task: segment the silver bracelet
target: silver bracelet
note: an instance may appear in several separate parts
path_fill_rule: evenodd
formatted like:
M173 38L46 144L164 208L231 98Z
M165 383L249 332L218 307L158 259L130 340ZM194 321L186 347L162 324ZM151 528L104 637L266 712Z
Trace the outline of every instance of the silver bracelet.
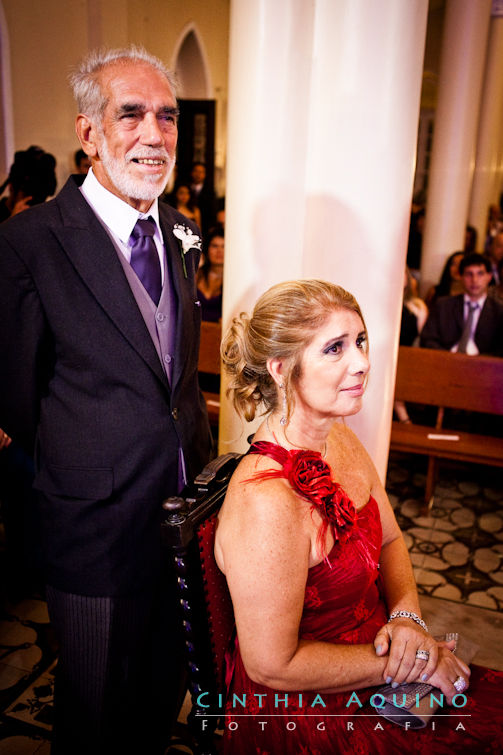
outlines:
M396 618L407 618L411 619L427 632L429 631L425 623L416 613L404 610L399 610L395 611L389 616L388 623Z

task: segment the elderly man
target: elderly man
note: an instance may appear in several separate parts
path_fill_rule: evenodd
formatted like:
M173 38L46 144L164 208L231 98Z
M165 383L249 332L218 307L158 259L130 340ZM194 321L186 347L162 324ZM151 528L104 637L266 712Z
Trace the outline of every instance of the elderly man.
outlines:
M76 122L77 135L93 166L86 177L73 175L55 200L21 214L0 227L0 353L0 427L34 454L36 462L37 519L41 537L49 613L60 643L55 696L54 753L163 753L159 721L168 722L175 709L180 676L174 609L167 595L160 539L161 502L174 493L209 460L210 430L197 382L200 312L195 281L200 245L197 227L173 209L157 202L174 164L177 135L177 107L171 77L160 61L139 48L91 54L71 77L79 111Z
M490 260L477 252L465 256L460 262L460 271L464 289L464 293L454 296L440 298L432 309L421 333L421 347L464 352L468 354L481 354L503 356L503 306L495 299L487 296L488 288L492 274Z

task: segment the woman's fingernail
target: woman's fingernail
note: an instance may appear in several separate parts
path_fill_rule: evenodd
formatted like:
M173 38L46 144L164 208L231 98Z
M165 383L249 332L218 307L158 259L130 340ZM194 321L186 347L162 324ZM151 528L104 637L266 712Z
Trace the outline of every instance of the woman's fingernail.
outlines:
M397 686L398 688L398 684L395 680L391 685L394 690Z
M426 674L423 674L421 678L424 683L428 678L428 674L424 673Z
M386 680L386 684L390 684L390 683L392 679L392 677L391 676L387 676L385 682Z
M376 653L378 654L380 653L382 649L382 645L380 643L376 648Z

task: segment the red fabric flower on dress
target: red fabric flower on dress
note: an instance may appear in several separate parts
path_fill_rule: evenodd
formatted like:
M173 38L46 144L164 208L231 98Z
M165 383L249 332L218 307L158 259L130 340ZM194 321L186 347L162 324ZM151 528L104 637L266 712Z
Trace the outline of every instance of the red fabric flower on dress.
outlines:
M323 522L318 533L317 540L322 553L327 528L330 526L335 540L342 543L347 541L353 532L358 516L353 504L340 485L332 480L330 467L323 459L320 453L309 450L288 450L276 444L266 441L258 441L250 447L249 453L268 456L282 465L282 470L267 470L258 473L251 479L285 478L298 494L312 505L312 509L320 512Z

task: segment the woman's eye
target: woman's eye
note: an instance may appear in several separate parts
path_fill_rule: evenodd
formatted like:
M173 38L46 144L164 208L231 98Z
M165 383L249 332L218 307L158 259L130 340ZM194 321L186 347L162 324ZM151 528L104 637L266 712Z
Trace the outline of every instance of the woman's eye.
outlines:
M365 346L366 340L366 336L361 336L357 338L356 344L358 348L364 348Z
M341 350L343 345L342 341L339 341L329 346L325 351L325 353L336 354L338 354Z

